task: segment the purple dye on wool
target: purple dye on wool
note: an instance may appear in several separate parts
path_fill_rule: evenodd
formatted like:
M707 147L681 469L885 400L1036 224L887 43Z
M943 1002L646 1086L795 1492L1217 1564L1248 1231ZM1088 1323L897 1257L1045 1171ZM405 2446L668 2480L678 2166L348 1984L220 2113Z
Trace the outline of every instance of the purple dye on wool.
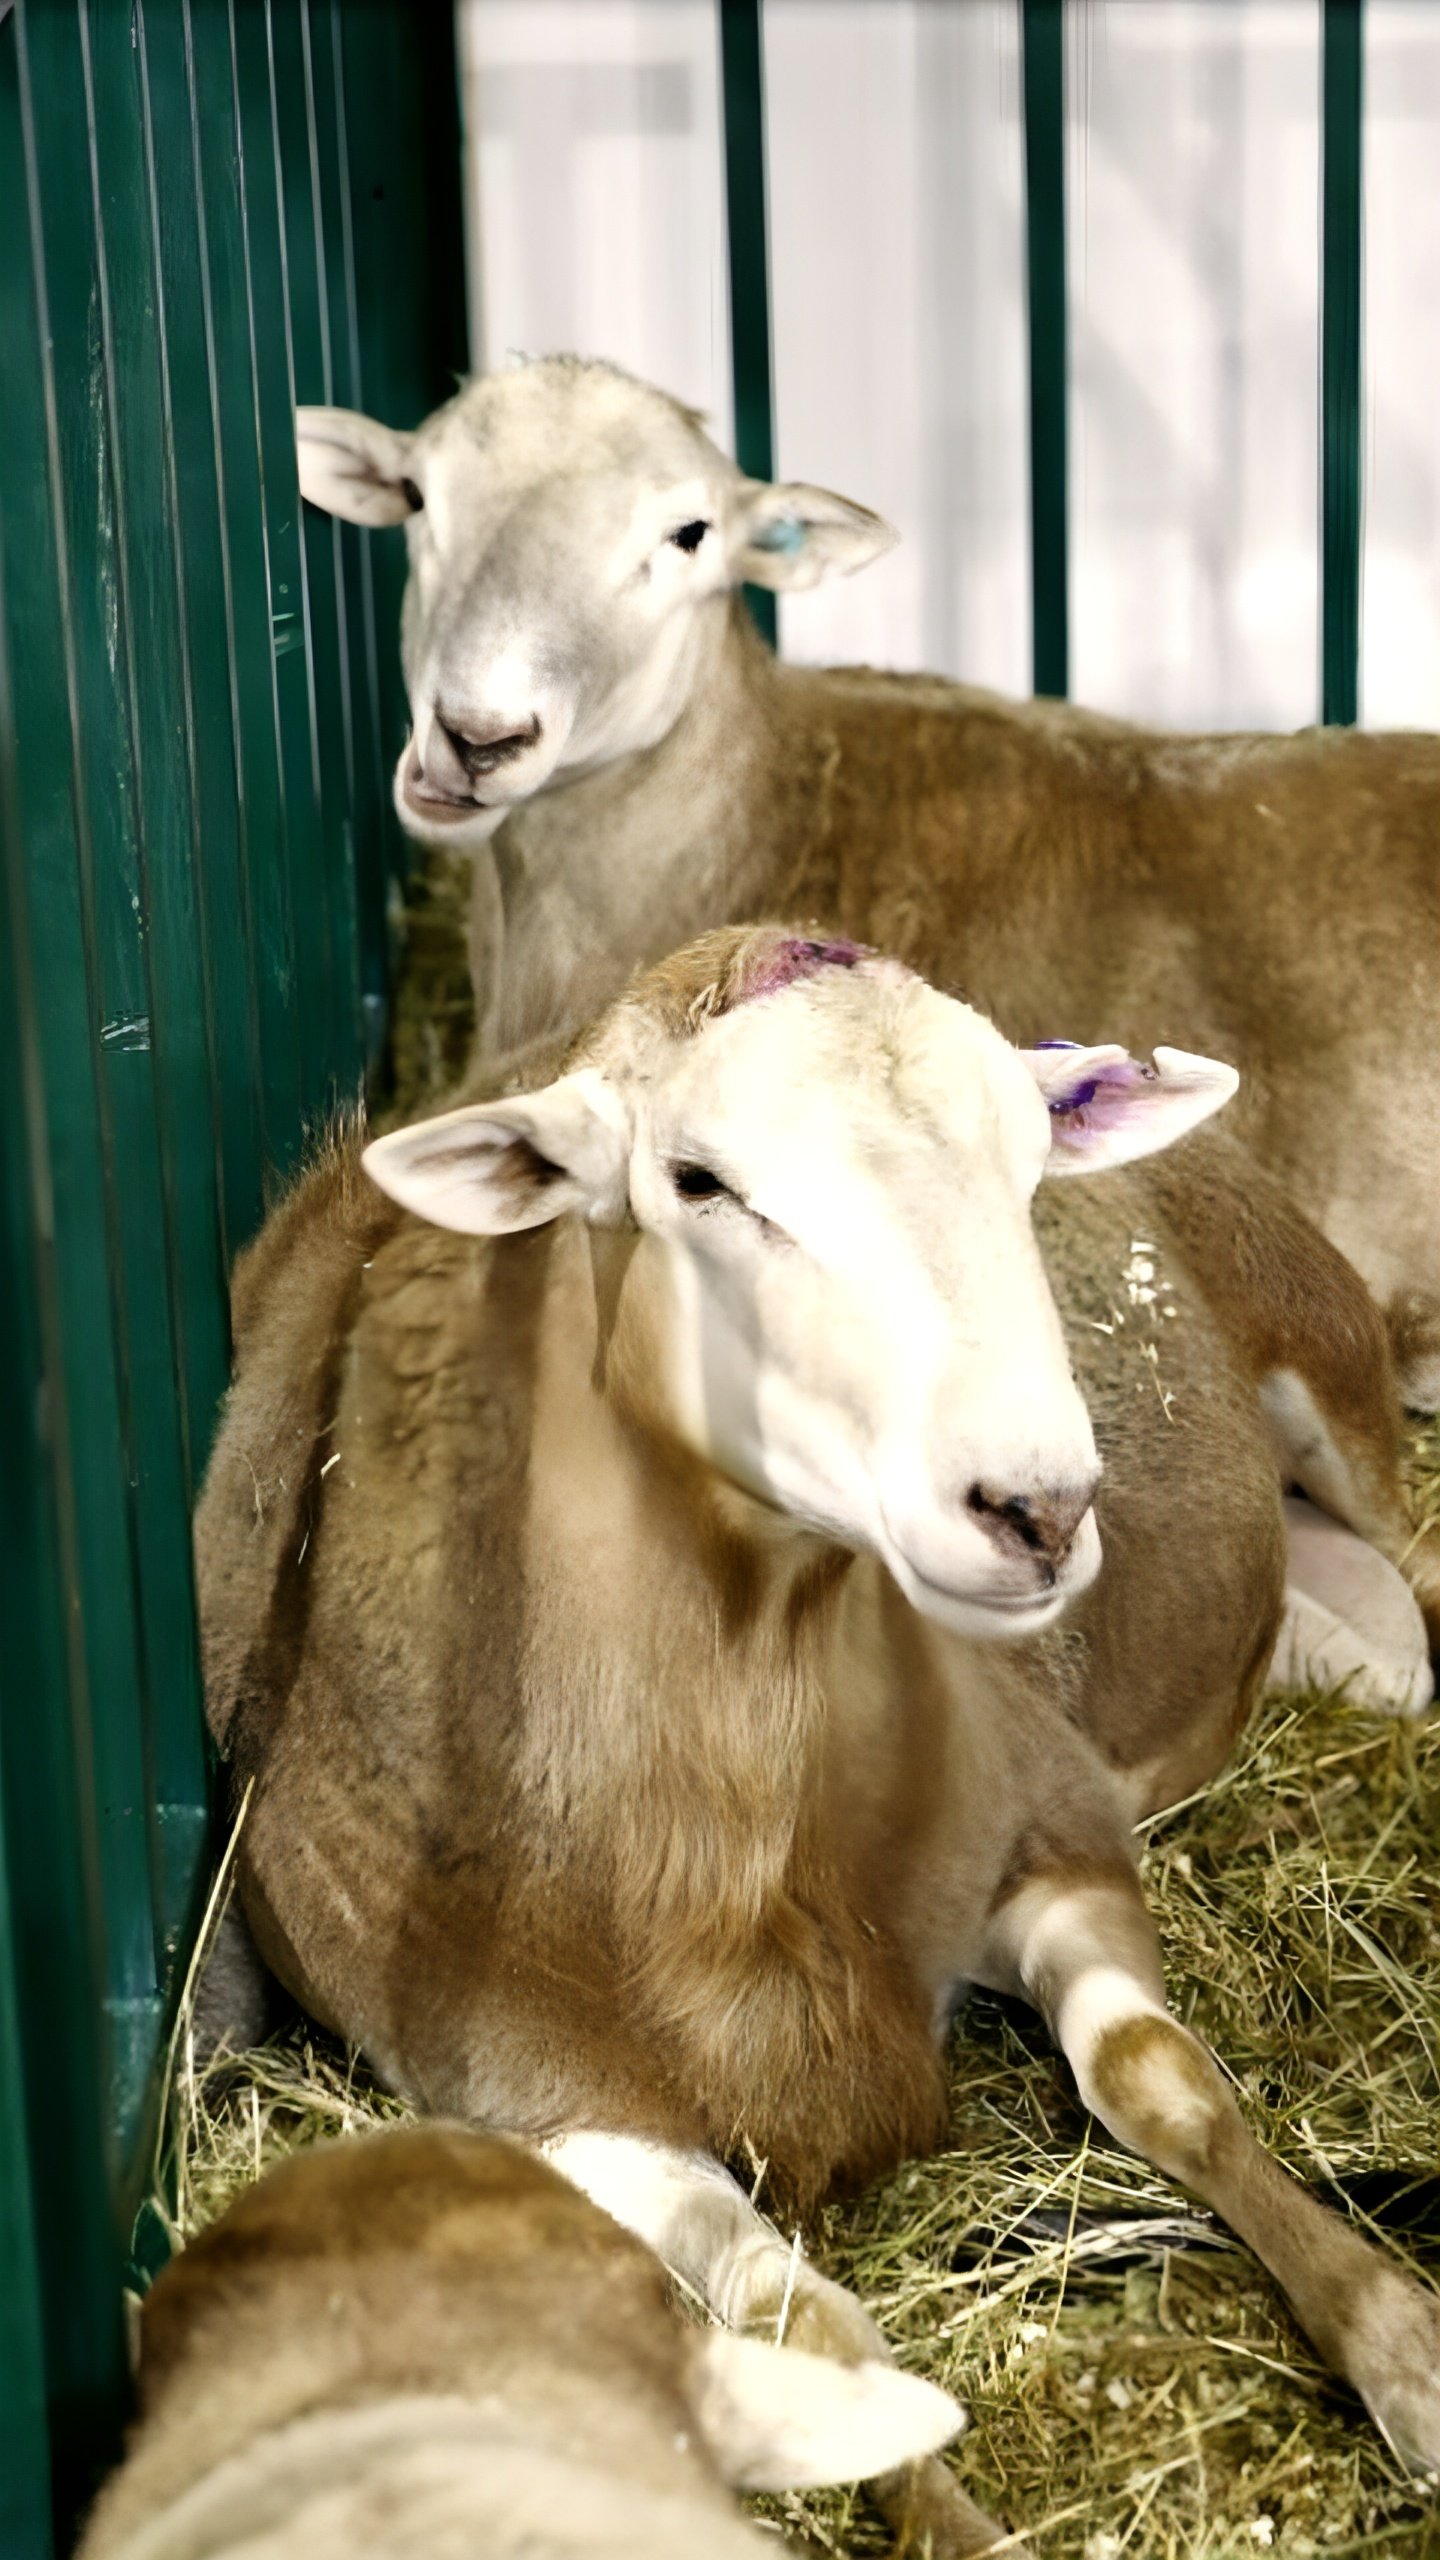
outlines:
M791 938L780 943L765 965L747 987L746 1000L774 992L831 966L852 969L871 955L866 948L848 940L819 941Z

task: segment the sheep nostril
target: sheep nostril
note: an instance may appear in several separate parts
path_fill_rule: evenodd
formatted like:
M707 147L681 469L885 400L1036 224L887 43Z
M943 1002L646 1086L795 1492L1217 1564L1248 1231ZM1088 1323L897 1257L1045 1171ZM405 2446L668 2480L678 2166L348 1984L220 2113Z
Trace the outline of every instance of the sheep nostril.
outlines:
M541 724L537 714L521 727L505 729L480 725L466 729L457 722L436 714L448 745L471 781L490 775L537 743L541 734Z
M1064 1561L1093 1500L1096 1485L1092 1479L1084 1484L1047 1487L1032 1494L1013 1494L976 1481L969 1489L966 1506L977 1516L1001 1550L1043 1559L1052 1567Z

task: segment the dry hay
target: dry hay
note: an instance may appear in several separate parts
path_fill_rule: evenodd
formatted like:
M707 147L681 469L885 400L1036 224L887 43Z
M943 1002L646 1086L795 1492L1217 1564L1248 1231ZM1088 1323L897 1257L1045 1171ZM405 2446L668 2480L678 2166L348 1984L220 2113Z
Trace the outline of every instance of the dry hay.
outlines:
M1017 2006L975 1996L953 2035L953 2147L823 2216L810 2239L818 2263L864 2296L905 2364L955 2389L973 2413L955 2460L974 2496L1024 2529L1040 2560L1252 2560L1255 2553L1440 2560L1440 2496L1403 2475L1354 2400L1323 2373L1256 2264L1170 2186L1099 2138L1037 2022ZM1440 1862L1440 1717L1418 1726L1376 1721L1339 1698L1287 1693L1272 1698L1241 1759L1204 1795L1147 1826L1143 1871L1176 2009L1222 2056L1257 2132L1279 2157L1440 2282ZM300 2026L269 2045L196 2072L183 2061L175 2085L177 2227L188 2235L279 2154L404 2113L340 2047ZM890 2545L860 2492L758 2501L757 2512L824 2551L879 2555ZM1440 1429L1414 1445L1416 1512L1440 1517Z
M399 949L388 1022L387 1073L383 1081L386 1117L402 1124L434 1096L459 1080L467 1064L474 1034L474 998L468 955L467 927L473 865L471 857L437 847L416 851L394 924Z

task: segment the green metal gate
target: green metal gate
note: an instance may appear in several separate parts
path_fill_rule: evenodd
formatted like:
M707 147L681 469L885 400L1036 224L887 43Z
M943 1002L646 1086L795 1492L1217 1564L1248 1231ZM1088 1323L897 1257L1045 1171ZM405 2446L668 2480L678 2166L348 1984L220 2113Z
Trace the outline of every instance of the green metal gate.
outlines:
M0 1449L0 2555L37 2560L63 2544L123 2408L122 2276L152 2144L162 2042L208 1865L208 1794L189 1564L189 1511L227 1369L225 1272L311 1126L360 1085L385 1003L387 890L398 859L387 778L405 726L394 640L404 547L300 514L292 422L297 398L420 417L464 369L458 122L451 9L399 0L24 0L0 13Z

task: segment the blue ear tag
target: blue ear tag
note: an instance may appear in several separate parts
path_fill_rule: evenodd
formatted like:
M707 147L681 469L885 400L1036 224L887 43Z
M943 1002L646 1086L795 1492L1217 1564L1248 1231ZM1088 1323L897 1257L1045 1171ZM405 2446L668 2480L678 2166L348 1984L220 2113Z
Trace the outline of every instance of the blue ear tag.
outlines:
M1054 1038L1037 1041L1029 1045L1038 1050L1072 1050L1082 1045L1070 1040Z
M798 520L781 518L760 529L751 537L751 548L758 551L793 555L803 548L807 539L807 527Z

